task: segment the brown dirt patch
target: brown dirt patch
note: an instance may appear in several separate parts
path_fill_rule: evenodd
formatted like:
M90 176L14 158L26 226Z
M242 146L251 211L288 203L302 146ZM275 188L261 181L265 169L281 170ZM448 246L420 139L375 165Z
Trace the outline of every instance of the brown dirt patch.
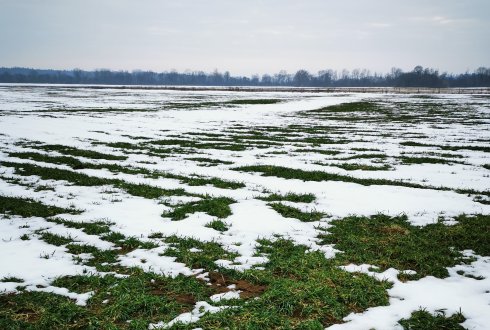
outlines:
M265 291L267 287L263 285L259 285L251 283L245 280L231 280L226 276L220 273L216 272L209 272L208 278L209 277L212 288L218 293L222 293L232 291L227 287L235 284L236 290L240 290L240 298L247 298L256 297L260 295Z

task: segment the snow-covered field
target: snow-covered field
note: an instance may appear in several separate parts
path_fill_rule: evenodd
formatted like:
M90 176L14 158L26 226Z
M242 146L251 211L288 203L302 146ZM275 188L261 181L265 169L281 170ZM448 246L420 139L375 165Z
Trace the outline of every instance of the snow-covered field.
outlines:
M285 269L280 277L273 269L272 252L262 247L281 239L306 248L305 255L321 253L343 277L375 279L373 286L385 283L386 304L347 302L341 313L329 317L320 314L328 309L322 294L296 302L294 311L288 313L286 303L273 312L279 323L262 323L262 327L292 327L342 329L402 329L401 319L409 319L412 313L423 309L434 315L443 311L447 317L462 312L464 329L487 329L490 322L490 278L489 233L467 230L461 235L475 238L447 249L456 256L447 264L441 262L442 274L430 269L431 258L412 261L415 268L396 269L395 254L384 264L355 264L339 246L341 239L329 240L330 228L346 218L385 215L402 222L404 236L443 224L442 231L461 227L457 217L477 215L482 229L489 229L490 149L490 96L462 95L328 94L317 93L186 91L105 88L4 86L0 87L0 192L0 225L0 310L8 325L42 322L44 315L34 307L14 309L30 299L11 301L31 292L51 293L68 298L82 309L97 311L116 305L117 296L103 296L98 287L60 285L73 276L113 277L115 281L144 275L131 273L136 268L166 278L190 278L211 289L207 297L195 296L192 301L167 311L130 313L114 322L118 327L149 328L190 327L219 328L231 321L237 328L251 326L246 311L271 296L275 278L292 278ZM226 274L228 287L216 289L215 273ZM397 244L397 236L384 237L380 245ZM218 256L206 253L206 244L212 244ZM116 253L109 259L97 258L106 251ZM328 299L343 301L342 290ZM262 289L243 289L243 281ZM98 230L87 229L94 222Z

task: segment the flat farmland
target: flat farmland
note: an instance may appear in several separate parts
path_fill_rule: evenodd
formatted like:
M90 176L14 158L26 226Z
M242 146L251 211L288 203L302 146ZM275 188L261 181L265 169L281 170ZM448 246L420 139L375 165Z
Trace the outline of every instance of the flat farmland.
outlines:
M490 96L465 94L323 93L314 92L187 90L0 85L0 328L7 329L371 329L487 329L490 321Z

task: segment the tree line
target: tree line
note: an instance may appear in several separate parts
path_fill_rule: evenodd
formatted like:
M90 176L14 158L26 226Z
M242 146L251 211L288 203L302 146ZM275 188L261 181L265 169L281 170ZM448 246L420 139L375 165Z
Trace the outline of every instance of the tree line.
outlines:
M442 73L435 69L416 66L412 71L406 72L398 68L394 68L387 74L371 73L368 69L340 70L322 70L314 74L304 70L299 70L293 74L282 71L275 74L253 75L249 77L245 76L233 76L227 71L223 73L217 71L206 73L201 71L187 72L120 71L102 70L87 71L78 69L70 70L49 70L14 67L15 68L0 68L0 83L39 83L62 84L98 84L121 85L176 85L199 86L286 86L309 87L432 87L436 88L453 87L490 87L490 68L481 67L472 72L458 74Z

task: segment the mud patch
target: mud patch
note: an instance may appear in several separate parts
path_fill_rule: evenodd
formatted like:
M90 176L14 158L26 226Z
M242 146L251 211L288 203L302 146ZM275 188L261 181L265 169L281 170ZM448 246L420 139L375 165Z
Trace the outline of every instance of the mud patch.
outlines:
M223 293L231 291L228 287L234 284L236 290L240 290L240 297L245 299L259 296L266 290L267 286L261 285L253 284L245 280L232 280L226 276L220 273L216 272L209 272L210 283L213 289L218 293Z

